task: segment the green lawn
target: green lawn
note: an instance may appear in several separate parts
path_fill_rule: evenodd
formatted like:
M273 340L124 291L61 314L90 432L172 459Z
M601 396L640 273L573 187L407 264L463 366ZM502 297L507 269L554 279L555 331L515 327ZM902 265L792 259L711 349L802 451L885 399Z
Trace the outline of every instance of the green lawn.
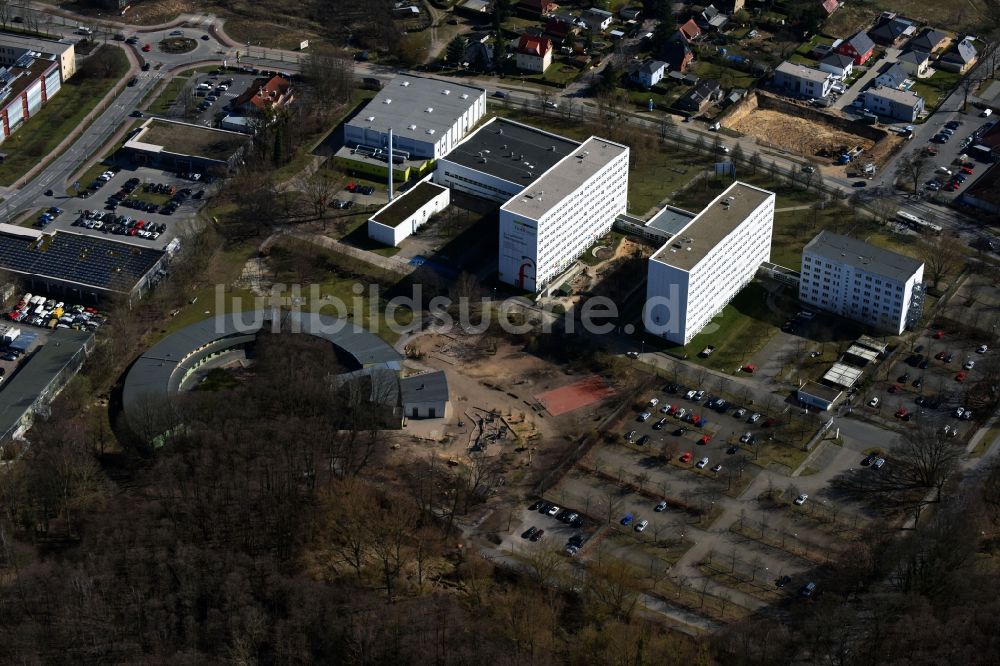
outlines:
M151 114L161 115L165 115L169 109L175 102L189 80L187 76L177 76L170 80L157 98L147 107L146 111Z
M730 67L725 66L706 61L701 61L696 63L694 71L700 77L712 79L719 82L723 87L727 89L735 87L742 88L749 88L757 79L749 73Z
M942 98L957 85L961 77L956 73L939 70L929 79L922 79L916 80L911 90L924 98L925 102L925 107L929 110L933 110Z
M52 98L29 120L4 142L3 151L8 155L0 167L0 185L10 185L36 165L43 162L62 140L81 124L84 118L97 104L100 100L128 71L128 61L120 47L104 46L113 49L116 56L114 77L98 79L86 79L78 75L63 84L59 92Z
M593 250L600 247L610 247L612 252L616 251L621 242L625 238L625 234L614 231L600 239L580 257L580 261L588 265L594 266L604 261L594 256Z

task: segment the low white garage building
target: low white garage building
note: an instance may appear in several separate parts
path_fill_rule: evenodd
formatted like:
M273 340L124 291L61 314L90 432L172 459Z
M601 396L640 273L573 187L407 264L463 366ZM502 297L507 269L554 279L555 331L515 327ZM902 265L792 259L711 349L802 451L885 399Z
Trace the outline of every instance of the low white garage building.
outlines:
M435 214L444 210L450 204L450 190L426 180L392 201L375 213L368 221L368 234L370 239L389 246L398 246L401 241L413 233Z
M414 419L429 418L446 418L449 405L449 397L447 379L445 372L437 371L404 378L400 380L401 401L405 417Z

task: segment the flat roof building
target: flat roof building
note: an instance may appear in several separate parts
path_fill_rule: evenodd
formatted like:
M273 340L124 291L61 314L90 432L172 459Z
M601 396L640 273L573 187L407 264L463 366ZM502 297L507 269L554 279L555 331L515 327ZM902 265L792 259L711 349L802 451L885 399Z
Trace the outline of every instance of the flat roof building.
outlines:
M385 245L396 246L404 239L413 233L434 215L444 210L450 202L450 190L425 180L408 191L395 198L369 218L367 227L369 238Z
M223 174L232 167L252 140L247 134L157 118L149 118L136 133L123 144L122 148L136 163L172 171L206 171Z
M346 147L355 148L360 146L372 149L388 149L388 131L393 130L393 151L409 159L435 160L446 155L473 129L486 112L486 93L484 89L439 80L400 74L385 86L365 107L344 125L344 139Z
M627 203L628 167L629 147L592 136L545 172L528 187L501 206L499 238L499 276L501 281L532 292L540 292L557 276L598 239L610 230L617 216L625 212Z
M579 142L503 118L494 117L459 144L435 165L434 182L443 186L499 202L505 202L522 191L561 160L578 148Z
M0 385L0 444L19 437L31 426L35 415L51 402L66 383L81 367L93 343L94 336L93 332L68 329L57 329L46 335L45 344L22 361L20 367Z
M924 264L919 260L849 237L822 231L804 247L800 274L799 297L802 302L872 326L876 329L897 334L918 321L922 312L923 296L922 280Z
M24 55L30 53L33 57L58 62L61 81L65 82L76 73L75 45L71 42L52 40L39 37L6 32L0 32L0 66L8 67L14 64Z
M772 234L775 197L774 193L740 182L735 182L676 232L649 260L646 304L643 311L643 321L647 330L672 342L685 345L753 279L761 264L769 259Z
M797 397L801 404L817 408L826 411L830 410L834 403L839 399L843 392L842 389L837 388L816 382L808 381L797 389Z
M167 255L165 251L120 242L106 238L61 231L52 234L30 229L0 225L0 268L18 275L29 289L60 295L66 300L93 302L101 298L124 295L131 300L139 298L156 280L166 264Z

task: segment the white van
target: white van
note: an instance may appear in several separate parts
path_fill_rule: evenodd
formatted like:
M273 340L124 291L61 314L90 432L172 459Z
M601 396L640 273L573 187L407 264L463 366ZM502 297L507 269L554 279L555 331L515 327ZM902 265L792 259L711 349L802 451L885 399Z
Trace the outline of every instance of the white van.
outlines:
M951 176L953 172L949 169L943 166L939 166L936 170L936 172L947 176Z
M992 109L988 108L981 113L981 117L988 117L992 115Z
M75 32L80 35L90 36L93 34L93 30L85 26L78 26Z

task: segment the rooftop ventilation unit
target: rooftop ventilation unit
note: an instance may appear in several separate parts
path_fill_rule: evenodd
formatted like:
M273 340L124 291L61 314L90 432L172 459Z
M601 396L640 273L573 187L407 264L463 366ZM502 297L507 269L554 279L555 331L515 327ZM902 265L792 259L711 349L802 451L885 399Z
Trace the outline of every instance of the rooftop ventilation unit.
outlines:
M549 149L550 152L554 152L556 149L557 148L553 145L554 146L550 146Z
M375 117L373 116L369 116L365 119L369 122L373 122L375 119Z
M450 92L452 92L448 89L444 89L443 91L442 89L442 94L446 95L450 95Z
M404 81L400 83L404 87L408 87L410 84L410 82L408 81Z
M433 129L429 129L425 131L429 135L433 135L435 132L435 130Z
M414 130L418 127L414 124L412 124L407 127L411 130Z
M425 110L426 113L432 113L433 111L433 107L427 107Z
M464 93L461 96L461 97L463 100L468 99L469 95Z
M391 98L387 98L382 102L387 105L388 105L392 103L392 102Z

